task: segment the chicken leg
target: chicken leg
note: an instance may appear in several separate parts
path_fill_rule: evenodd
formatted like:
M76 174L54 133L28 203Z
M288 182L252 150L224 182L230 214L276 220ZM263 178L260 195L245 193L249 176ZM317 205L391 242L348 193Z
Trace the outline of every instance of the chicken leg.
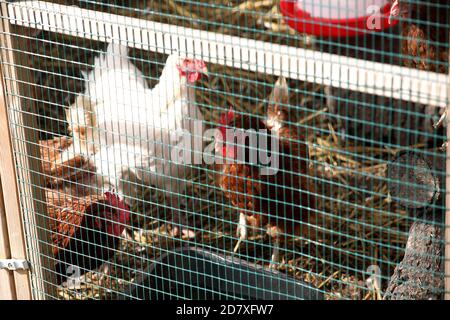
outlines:
M436 129L440 127L445 124L445 122L447 118L447 111L445 110L438 121L432 125ZM444 151L447 149L448 145L448 141L445 141L441 147L441 150Z
M248 235L247 232L247 221L246 216L243 212L240 213L239 224L236 230L236 235L239 239L237 243L234 248L234 253L236 253L238 251L243 240L246 240Z
M281 229L279 227L275 226L268 226L267 230L267 234L271 237L274 243L274 244L271 257L271 261L269 265L269 269L277 269L279 258L280 238Z

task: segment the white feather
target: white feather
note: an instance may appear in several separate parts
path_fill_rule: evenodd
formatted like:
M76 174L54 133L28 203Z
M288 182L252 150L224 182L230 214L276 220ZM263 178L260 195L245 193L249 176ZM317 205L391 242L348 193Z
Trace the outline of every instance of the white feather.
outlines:
M96 187L118 190L123 195L127 198L135 196L137 179L137 184L154 185L170 192L179 193L184 187L183 180L186 169L183 164L175 163L171 157L172 153L179 144L188 140L194 146L194 124L201 124L197 133L201 137L203 130L202 115L195 103L194 88L186 83L186 78L180 76L177 65L180 58L177 54L169 55L158 83L153 89L149 89L142 74L127 57L127 49L121 46L110 44L106 53L95 59L94 68L87 76L86 95L90 96L90 100L95 101L94 108L97 131L94 142L98 149L93 158L97 173ZM184 132L184 136L179 135L178 132Z

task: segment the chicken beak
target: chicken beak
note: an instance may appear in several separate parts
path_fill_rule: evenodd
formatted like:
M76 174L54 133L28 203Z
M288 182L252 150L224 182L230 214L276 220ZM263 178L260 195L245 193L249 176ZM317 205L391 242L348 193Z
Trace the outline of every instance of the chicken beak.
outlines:
M208 70L206 66L204 66L201 71L202 75L203 75L209 78L209 74Z

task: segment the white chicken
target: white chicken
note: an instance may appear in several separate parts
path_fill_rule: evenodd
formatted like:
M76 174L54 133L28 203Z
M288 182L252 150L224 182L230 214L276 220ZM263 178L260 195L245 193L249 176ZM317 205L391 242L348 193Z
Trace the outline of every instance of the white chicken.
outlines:
M106 52L95 59L94 68L86 77L87 85L84 95L91 101L85 111L92 112L88 120L76 121L83 113L78 106L71 107L68 113L74 138L74 153L81 153L89 157L96 169L96 181L91 182L92 186L108 190L115 190L129 202L135 199L138 186L147 185L153 185L167 193L172 207L179 209L184 197L178 197L185 192L185 176L189 169L189 164L198 159L202 149L203 117L195 102L194 83L201 78L201 74L208 74L204 61L180 57L178 54L169 55L158 83L152 90L148 87L143 75L129 60L126 47L110 43ZM178 233L178 228L174 228L174 233Z

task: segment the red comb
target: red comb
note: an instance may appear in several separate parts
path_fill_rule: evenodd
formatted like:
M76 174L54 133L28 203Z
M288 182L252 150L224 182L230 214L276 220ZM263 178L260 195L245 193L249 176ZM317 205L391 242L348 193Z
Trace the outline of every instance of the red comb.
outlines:
M112 208L116 208L122 211L122 214L124 214L123 218L127 221L129 218L129 208L124 201L120 199L119 195L115 193L108 191L105 192L106 199L108 202L108 206L109 204Z
M219 128L222 134L223 139L225 139L226 133L226 126L230 124L230 123L234 118L234 111L232 107L230 107L228 112L221 115L219 123L220 123L220 127Z
M220 124L223 125L227 125L234 117L234 111L232 107L230 107L228 112L227 113L223 113L220 118Z
M116 236L120 236L124 229L125 225L129 224L130 220L130 213L129 208L123 200L121 200L118 194L114 193L114 189L113 191L107 191L103 194L105 194L107 203L106 204L105 210L103 213L107 221L106 226L106 230L108 234L112 234Z
M118 200L118 196L112 192L114 192L115 191L110 192L112 191L107 191L103 194L106 196L107 201L111 202L115 201L114 202Z

